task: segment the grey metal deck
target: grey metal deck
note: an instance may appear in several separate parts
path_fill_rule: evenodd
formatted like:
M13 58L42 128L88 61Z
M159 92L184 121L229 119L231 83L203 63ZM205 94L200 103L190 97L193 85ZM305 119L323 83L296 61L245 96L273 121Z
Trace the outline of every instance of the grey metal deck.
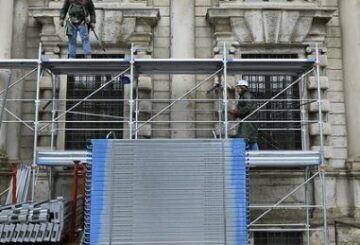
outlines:
M222 59L134 59L134 70L140 74L210 74L215 72L222 68L224 64ZM227 71L229 75L248 73L258 74L295 75L300 75L313 68L315 61L310 59L231 59L227 61ZM46 59L46 56L41 62L41 66L58 75L63 74L116 74L121 72L130 67L130 61L127 59ZM38 60L34 59L13 59L11 60L0 60L0 69L35 69L38 65Z

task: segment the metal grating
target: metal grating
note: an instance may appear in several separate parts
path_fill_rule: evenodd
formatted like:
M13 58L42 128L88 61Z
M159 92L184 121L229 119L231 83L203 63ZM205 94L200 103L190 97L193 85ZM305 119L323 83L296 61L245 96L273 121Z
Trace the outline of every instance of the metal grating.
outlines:
M301 149L301 132L300 115L299 86L295 85L288 89L276 98L278 99L269 103L251 118L254 120L258 120L263 122L258 123L259 133L259 148L263 150L297 150ZM256 74L244 73L243 78L249 81L249 89L257 100L258 107L262 105L264 101L270 99L289 85L297 78L296 76L282 75L266 74L262 75ZM293 59L297 58L297 54L243 54L242 57L246 59Z
M116 137L122 138L123 116L123 100L124 86L120 78L118 78L91 97L89 100L83 102L73 110L67 113L66 118L68 122L66 124L66 149L77 150L86 148L86 143L88 139L101 138L105 138L108 133L112 130L116 131ZM79 75L75 76L68 76L67 97L67 109L71 108L74 105L113 78L111 75Z
M247 168L245 162L245 144L243 140L235 139L231 140L92 140L92 162L89 166L90 196L86 203L86 210L85 239L86 244L148 244L152 245L165 244L233 244L243 245L248 244L248 233Z

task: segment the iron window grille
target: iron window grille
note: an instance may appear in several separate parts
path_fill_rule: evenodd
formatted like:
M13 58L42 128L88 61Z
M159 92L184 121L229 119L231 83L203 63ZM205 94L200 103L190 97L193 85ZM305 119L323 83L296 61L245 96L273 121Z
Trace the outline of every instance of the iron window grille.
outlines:
M66 114L66 119L65 148L71 150L86 149L86 144L89 139L93 139L106 138L110 131L113 129L117 138L122 138L123 132L122 134L123 123L105 122L103 121L123 121L124 88L120 78L114 81L99 91L88 100L83 102L73 110ZM100 87L105 83L113 78L111 75L78 75L76 76L68 76L67 81L67 98L66 109L70 108L92 92ZM93 55L93 58L121 58L124 56L114 55ZM100 121L98 122L85 122L87 121ZM85 121L79 123L74 121Z
M250 120L264 121L257 123L259 131L259 148L263 150L269 149L270 150L296 150L301 149L301 122L282 122L285 121L301 121L300 103L299 99L300 95L299 85L296 84L285 91L273 101L269 103L254 115ZM297 78L292 76L276 75L268 75L242 74L244 79L249 81L249 89L257 100L258 107L277 94L293 82ZM293 58L297 58L297 54L243 54L242 58L272 59Z

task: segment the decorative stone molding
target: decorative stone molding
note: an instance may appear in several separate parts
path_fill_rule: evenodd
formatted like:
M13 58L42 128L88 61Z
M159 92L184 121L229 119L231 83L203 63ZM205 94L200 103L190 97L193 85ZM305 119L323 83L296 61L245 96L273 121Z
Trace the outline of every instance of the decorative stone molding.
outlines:
M118 3L108 4L110 3L96 3L96 9L97 21L95 30L100 38L106 46L117 47L122 45L127 47L132 43L142 44L147 46L151 44L152 40L152 29L157 23L160 17L158 9L146 7L139 7L139 3L131 7L131 5L123 6ZM67 42L67 39L64 28L59 26L59 16L62 3L60 2L50 2L48 8L30 8L30 16L34 17L36 21L42 25L41 34L41 41L45 44L53 44L65 46ZM97 42L96 38L92 34L89 39L93 43Z
M322 100L321 101L321 107L323 115L323 125L324 147L329 147L329 135L331 138L331 124L327 121L328 115L331 109L330 107L331 103L328 97L327 92L329 88L329 80L327 76L320 76L320 84ZM319 142L320 144L320 134L319 125L320 124L317 123L309 125L310 143L312 149L316 148L320 149ZM317 100L318 96L317 92L318 84L316 78L313 76L309 76L307 86L309 99ZM310 120L318 120L319 115L319 110L317 102L313 102L308 105L308 114ZM320 71L323 75L327 65L327 60L326 48L322 47L319 51L322 54L319 57ZM306 48L308 53L307 57L313 60L316 56L316 53L313 44ZM327 160L333 156L330 154L325 154L325 158ZM324 43L320 43L321 47Z
M325 25L330 20L332 15L336 9L307 7L303 6L286 4L273 7L264 5L238 4L227 8L222 7L216 8L209 8L207 12L207 20L214 26L215 30L214 34L218 42L223 41L225 36L229 42L238 41L240 45L247 44L300 44L318 42L323 42L325 38L326 32Z
M309 90L317 90L317 86L318 86L316 77L312 76L308 78L308 82L307 86ZM324 76L320 76L320 88L323 90L327 90L329 87L329 82L328 77Z
M321 108L323 113L327 113L329 112L331 108L330 101L326 99L323 99L321 102ZM313 102L309 104L308 109L310 113L318 113L319 111L319 107L317 102Z

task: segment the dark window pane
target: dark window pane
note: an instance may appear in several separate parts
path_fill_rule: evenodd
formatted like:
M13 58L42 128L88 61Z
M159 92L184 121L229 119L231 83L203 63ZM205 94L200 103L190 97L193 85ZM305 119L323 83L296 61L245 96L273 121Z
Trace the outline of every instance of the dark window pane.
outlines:
M302 245L303 243L303 236L302 232L255 232L254 235L254 245L290 245L288 244L295 245Z
M123 84L121 83L121 79L117 79L89 98L89 101L82 102L81 104L69 112L66 116L67 123L66 123L65 146L66 149L86 149L86 143L88 139L105 138L111 129L120 129L123 127L123 123L89 122L74 122L77 121L123 121ZM78 75L76 76L68 76L67 82L67 99L66 108L68 109L109 81L113 78L111 75ZM122 58L122 56L116 55L107 55L106 57L99 55L93 55L93 58ZM116 132L117 138L122 138L122 130Z
M301 124L297 122L274 122L277 121L300 121L300 105L299 101L293 101L299 99L299 85L295 83L295 85L281 93L275 100L269 103L253 116L253 120L273 122L272 123L262 122L258 123L259 133L259 146L261 150L271 149L292 150L301 149ZM249 81L249 88L250 90L258 101L258 107L265 103L269 99L276 95L283 90L294 81L297 77L278 75L280 76L271 76L251 74L243 74L243 78ZM243 54L241 58L268 59L297 58L297 54Z

